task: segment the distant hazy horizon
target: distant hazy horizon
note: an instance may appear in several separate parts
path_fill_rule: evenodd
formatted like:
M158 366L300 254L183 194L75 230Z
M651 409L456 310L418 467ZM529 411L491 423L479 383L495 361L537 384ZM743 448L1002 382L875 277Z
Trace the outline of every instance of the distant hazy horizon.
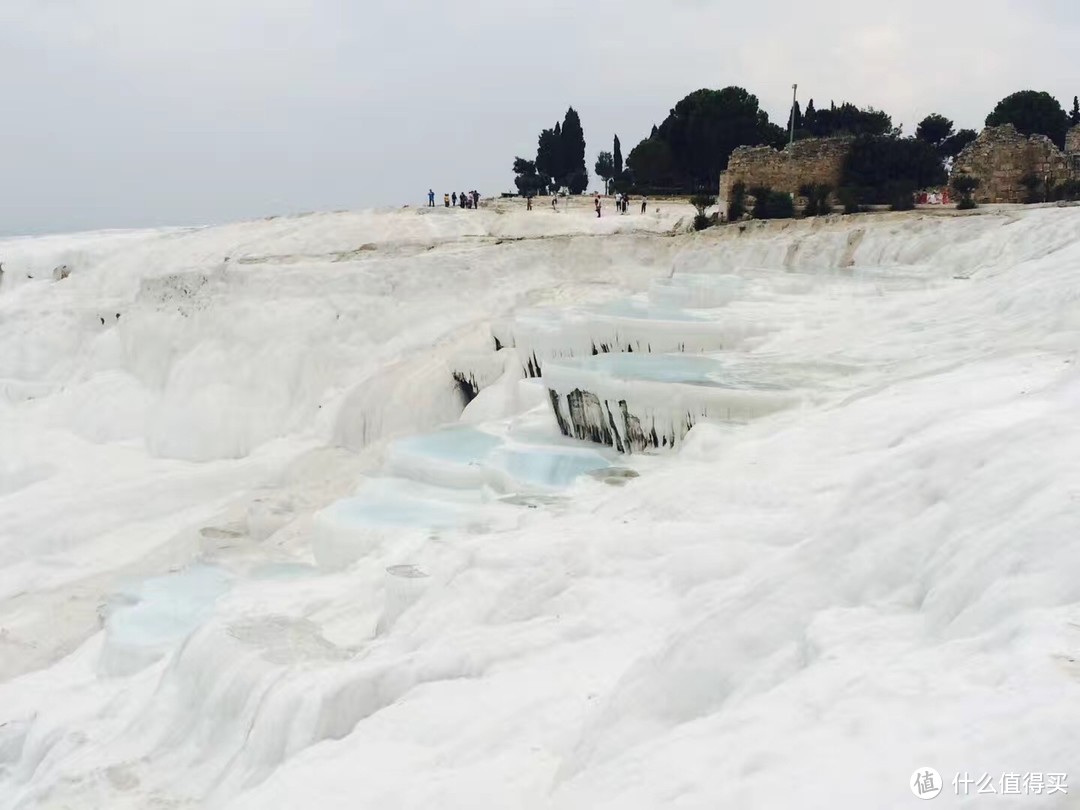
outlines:
M573 106L580 112L587 141L587 169L618 132L626 155L682 96L702 87L745 86L780 125L787 121L792 82L798 82L800 103L842 101L885 109L909 134L924 115L940 111L962 127L978 128L999 98L1020 89L1048 90L1067 107L1080 88L1073 64L1080 35L1080 10L1061 0L992 0L973 9L888 7L867 15L864 4L835 0L797 6L764 0L747 16L734 3L678 0L666 8L636 0L580 5L569 0L519 7L488 0L467 5L415 2L406 9L384 1L353 8L336 0L160 0L152 5L132 0L9 0L0 11L0 78L6 103L0 137L0 235L26 235L92 229L207 224L313 211L423 204L429 187L441 193L476 188L487 196L512 189L511 160L535 155L536 136Z

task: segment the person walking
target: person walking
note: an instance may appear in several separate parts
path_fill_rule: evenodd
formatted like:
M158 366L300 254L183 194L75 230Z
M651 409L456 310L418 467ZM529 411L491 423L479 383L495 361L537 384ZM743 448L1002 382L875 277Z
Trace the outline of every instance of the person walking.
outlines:
M597 193L594 199L594 204L597 218L601 218L601 202L599 194Z
M532 196L531 194L526 197L527 203L527 211L531 211L532 209Z
M428 197L428 207L435 207L435 194L433 190L429 188Z
M643 195L641 206L641 214L647 214L647 203L648 205L647 195Z
M466 196L464 192L462 192L459 197L460 205L461 208L464 209L466 208Z
M451 196L452 206L456 207L458 203L458 197L456 192L454 192Z

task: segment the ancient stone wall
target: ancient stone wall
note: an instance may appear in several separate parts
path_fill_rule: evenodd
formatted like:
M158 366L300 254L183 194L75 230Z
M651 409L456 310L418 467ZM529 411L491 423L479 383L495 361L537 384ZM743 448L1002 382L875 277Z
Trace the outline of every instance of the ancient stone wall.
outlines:
M979 185L973 196L977 203L1022 203L1027 201L1030 190L1025 181L1032 177L1039 184L1051 187L1077 177L1071 160L1051 141L1043 135L1023 136L1010 124L997 127L987 127L959 155L953 165L952 179L965 174L979 179Z
M731 188L738 182L743 182L748 190L756 186L766 186L773 190L797 195L800 187L806 184L830 185L835 191L841 184L844 161L850 151L852 140L848 137L800 140L780 151L769 147L738 147L731 155L727 170L721 178L722 198L731 199Z
M1071 128L1066 135L1066 146L1065 150L1067 154L1071 156L1076 155L1080 155L1080 125Z

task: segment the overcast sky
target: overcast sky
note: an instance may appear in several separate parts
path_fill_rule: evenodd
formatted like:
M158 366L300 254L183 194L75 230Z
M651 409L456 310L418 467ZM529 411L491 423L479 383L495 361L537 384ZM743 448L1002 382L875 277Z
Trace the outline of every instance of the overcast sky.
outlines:
M538 131L560 119L569 104L580 112L586 136L588 169L618 131L626 154L685 94L702 87L744 86L757 95L774 120L785 124L793 81L803 102L847 101L884 108L910 134L923 115L939 110L963 126L978 127L998 99L1018 89L1046 89L1068 106L1080 89L1080 5L1072 0L968 0L930 4L844 0L725 2L718 0L188 0L0 0L0 234L18 234L107 227L210 223L281 213L423 203L429 186L439 192L476 188L487 195L511 189L513 156L534 157Z

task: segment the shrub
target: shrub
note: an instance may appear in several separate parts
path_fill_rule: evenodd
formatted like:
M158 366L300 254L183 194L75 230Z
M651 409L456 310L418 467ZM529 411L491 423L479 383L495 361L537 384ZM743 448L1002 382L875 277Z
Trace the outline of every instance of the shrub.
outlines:
M903 182L897 182L889 185L887 193L891 211L907 211L914 210L915 206L914 195L914 188Z
M978 179L969 175L960 175L954 179L953 184L955 189L963 195L969 195L979 187L980 183Z
M767 218L767 205L768 197L771 191L768 187L757 186L750 189L750 194L754 199L754 204L751 211L751 215L755 218L759 219L763 219Z
M750 191L755 200L752 215L759 219L777 219L790 218L794 216L794 205L791 195L783 192L776 192L767 187L755 187Z
M1042 183L1036 175L1032 174L1027 174L1021 178L1020 182L1025 190L1024 202L1028 204L1040 203L1046 201L1046 193Z
M1054 190L1054 199L1057 201L1075 201L1080 200L1080 180L1068 180L1056 186Z
M807 199L807 203L803 211L804 216L808 217L822 215L829 215L833 210L828 200L833 188L826 184L805 184L799 188L799 194Z
M767 210L768 218L779 219L790 218L794 216L794 202L791 195L787 193L777 192L771 192L768 198Z
M706 210L715 204L717 200L715 196L704 193L699 193L692 196L689 201L692 206L697 210L697 214L694 219L694 228L699 231L708 228L714 223L713 219L706 215Z
M732 197L728 204L727 221L736 221L742 218L746 212L746 206L745 202L746 192L745 184L741 182L737 182L732 186L731 193Z
M845 186L838 189L838 198L843 208L843 214L850 214L858 213L864 210L861 203L862 199L862 195L860 189L852 186Z
M969 175L959 175L953 179L952 185L961 196L957 206L957 210L970 210L976 208L977 206L973 198L973 192L980 186L980 181L976 178Z
M699 216L704 216L707 209L716 204L716 197L705 193L700 193L690 196L689 203L696 208Z

